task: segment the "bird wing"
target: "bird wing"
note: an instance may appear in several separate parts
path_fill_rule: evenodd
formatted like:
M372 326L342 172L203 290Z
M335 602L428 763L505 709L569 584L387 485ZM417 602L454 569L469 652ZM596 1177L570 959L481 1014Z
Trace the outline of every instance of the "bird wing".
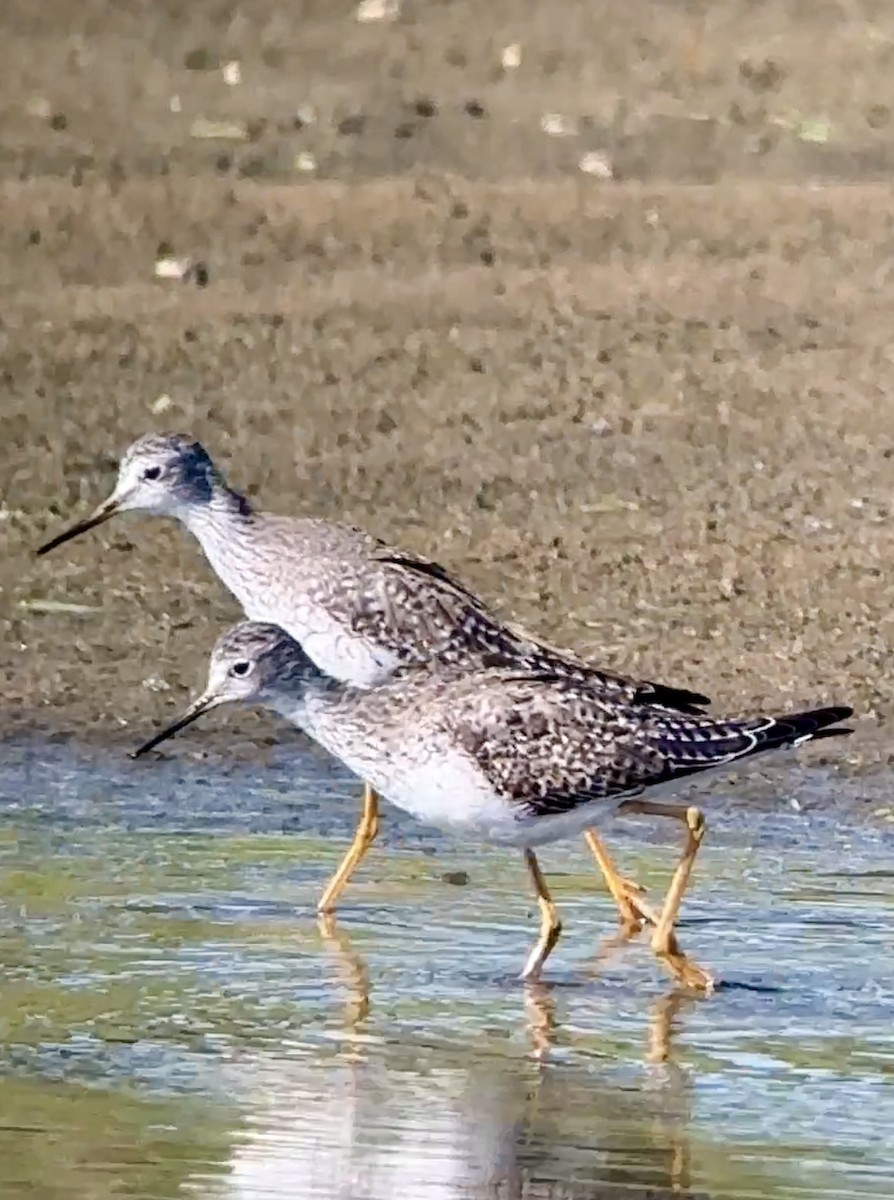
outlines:
M696 712L711 700L703 694L646 680L641 681L599 668L570 652L559 649L498 618L484 601L455 579L441 565L423 558L400 553L385 552L376 554L375 561L390 568L384 590L391 618L397 625L410 620L414 631L423 635L428 647L438 646L436 653L470 658L470 651L484 666L507 666L577 678L596 688L634 704L657 705L684 712Z
M473 603L477 607L485 609L484 602L456 579L441 565L431 560L403 553L389 551L376 554L376 561L396 567L412 575L426 578L435 584L439 593Z
M665 765L660 752L645 739L636 737L638 711L567 678L547 675L525 677L498 672L485 681L480 675L476 686L453 688L441 715L452 741L470 758L497 794L515 806L519 818L568 812L592 800L634 794L663 776Z
M619 799L766 750L842 731L825 729L850 714L847 708L832 708L781 717L760 716L742 720L725 721L621 703L573 679L553 676L522 677L504 672L493 674L489 680L469 678L461 696L453 695L444 716L454 740L470 756L498 794L518 806L520 817L565 813L596 799Z

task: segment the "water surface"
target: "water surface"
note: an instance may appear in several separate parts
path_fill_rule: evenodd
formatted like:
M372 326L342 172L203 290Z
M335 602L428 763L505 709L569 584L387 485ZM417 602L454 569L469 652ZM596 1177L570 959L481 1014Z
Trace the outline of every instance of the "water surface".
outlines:
M894 1177L894 996L892 827L863 784L804 767L701 791L711 827L685 907L680 940L724 982L710 1001L676 994L642 940L613 948L614 916L581 843L549 847L541 857L566 926L542 985L524 988L516 979L537 923L518 853L463 846L387 809L381 839L345 895L337 922L320 923L313 906L358 817L358 790L341 770L297 741L281 749L270 769L194 761L189 755L134 763L53 743L7 745L0 775L0 1195L35 1200L85 1200L108 1196L337 1200L458 1200L470 1197L891 1197ZM660 896L679 848L680 830L636 817L605 831L624 868Z

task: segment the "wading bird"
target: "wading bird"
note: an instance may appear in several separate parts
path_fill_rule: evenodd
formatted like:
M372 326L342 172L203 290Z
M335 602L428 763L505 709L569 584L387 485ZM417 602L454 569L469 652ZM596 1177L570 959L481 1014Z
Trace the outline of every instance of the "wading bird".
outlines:
M367 687L382 683L403 665L434 662L459 668L489 665L570 678L632 707L657 706L692 713L710 701L699 693L616 675L556 649L503 622L480 599L431 561L390 547L360 529L320 519L283 517L256 510L226 483L203 447L185 435L147 435L135 441L122 457L114 492L92 513L40 547L40 555L128 510L178 519L195 537L214 571L250 619L278 624L299 642L321 670L341 681ZM601 838L592 830L585 835L628 932L640 928L643 917L654 923L655 914L642 898L642 888L620 876ZM366 784L361 818L353 843L320 899L319 911L332 911L348 879L378 833L377 797Z
M212 651L207 687L184 715L134 752L139 757L216 706L234 701L271 708L298 726L388 800L418 818L470 839L520 847L531 877L541 912L540 934L523 970L523 978L535 978L559 937L562 928L533 849L581 832L619 812L664 816L683 822L687 840L652 936L652 948L679 982L698 991L711 991L713 979L679 949L673 927L706 826L701 811L649 798L693 775L764 752L852 731L835 726L853 713L844 705L785 715L722 720L627 703L576 678L507 668L471 668L460 673L409 667L369 690L341 682L317 666L297 642L277 626L244 621L223 634Z

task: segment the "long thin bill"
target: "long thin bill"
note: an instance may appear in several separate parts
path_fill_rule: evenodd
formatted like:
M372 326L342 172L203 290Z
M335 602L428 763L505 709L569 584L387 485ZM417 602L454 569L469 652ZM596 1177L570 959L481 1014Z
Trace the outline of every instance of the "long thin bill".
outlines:
M117 505L104 505L89 517L77 523L39 547L36 552L37 556L42 556L64 543L90 530L107 521L117 513Z
M128 756L133 759L137 759L194 722L207 711L214 706L213 702L203 698L196 702L183 716L150 739Z

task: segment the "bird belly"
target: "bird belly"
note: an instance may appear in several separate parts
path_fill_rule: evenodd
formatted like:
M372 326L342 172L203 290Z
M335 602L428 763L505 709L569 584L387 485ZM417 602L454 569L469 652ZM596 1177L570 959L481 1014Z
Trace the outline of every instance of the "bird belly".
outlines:
M513 828L502 841L507 845L530 848L577 836L589 829L595 829L615 815L621 800L612 798L593 800L582 804L568 812L536 816L528 815L517 820Z
M377 770L373 765L364 770L360 764L352 765L387 800L420 820L463 837L479 841L502 842L509 836L516 821L511 805L494 793L474 767L460 755L448 754L434 761L411 764L404 761L397 770Z
M643 799L660 802L684 811L693 800L687 795L698 792L698 785L689 780L669 780L657 785L632 790L628 793L584 802L568 812L542 815L525 815L516 824L513 840L509 844L525 847L533 847L579 835L589 829L601 829L616 817L624 815L623 806L626 800ZM649 819L631 812L631 819Z

